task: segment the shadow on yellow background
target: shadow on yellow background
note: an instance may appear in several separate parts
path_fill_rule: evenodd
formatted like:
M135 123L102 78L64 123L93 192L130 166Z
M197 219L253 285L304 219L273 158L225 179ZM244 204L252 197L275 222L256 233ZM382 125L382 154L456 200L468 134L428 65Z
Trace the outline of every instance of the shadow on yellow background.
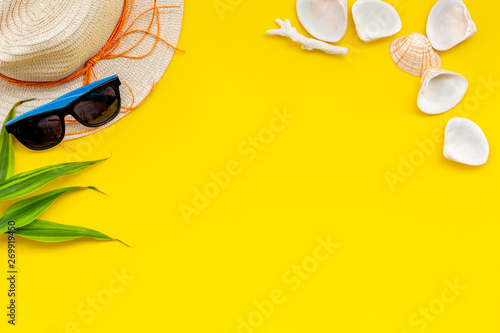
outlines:
M403 28L398 35L370 43L360 42L350 15L347 35L337 44L351 49L347 56L331 56L318 51L306 52L290 40L266 35L266 30L276 28L275 18L289 18L298 31L309 36L297 20L294 1L207 0L187 2L180 46L188 52L176 54L161 82L145 104L106 131L68 143L77 153L59 147L42 153L30 152L16 142L17 172L53 163L111 157L108 161L48 186L44 190L73 185L96 185L110 197L87 191L67 195L40 217L48 220L93 228L133 245L130 249L116 242L79 241L50 245L18 239L18 325L14 328L1 322L2 331L71 333L84 332L219 332L223 333L308 332L382 332L386 333L459 332L499 332L500 170L497 152L500 145L500 87L498 1L466 1L479 32L473 38L442 54L442 68L464 74L471 84L465 99L458 107L444 115L428 116L417 109L416 100L420 80L397 69L388 53L393 38L424 30L433 0L390 0L402 16ZM442 133L449 117L467 117L483 128L491 147L490 161L483 167L471 168L450 162L442 156Z

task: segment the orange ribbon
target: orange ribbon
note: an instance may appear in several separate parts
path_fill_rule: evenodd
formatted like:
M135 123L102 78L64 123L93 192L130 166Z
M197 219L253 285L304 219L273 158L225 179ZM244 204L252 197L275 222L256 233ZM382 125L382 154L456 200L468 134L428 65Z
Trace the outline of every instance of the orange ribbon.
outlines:
M124 8L117 25L111 36L101 50L93 57L86 62L84 68L72 74L65 78L56 81L38 82L24 81L11 78L0 73L0 78L12 84L23 86L50 87L71 81L83 75L84 75L84 84L87 85L92 81L92 78L97 79L94 68L97 62L103 59L110 59L120 57L138 59L146 57L154 51L159 41L178 51L184 52L169 43L160 36L160 9L167 8L180 8L180 6L157 6L157 0L154 1L154 7L149 9L142 13L125 29L125 26L130 17L133 6L133 0L124 0ZM126 54L131 51L145 39L149 35L154 36L156 40L151 50L145 54L140 56L130 56ZM112 53L119 47L121 41L127 36L134 33L144 33L138 42L128 49L117 54ZM147 30L137 29L132 29L138 19L150 11L153 11L151 22ZM156 32L151 32L156 16L157 18L157 28Z

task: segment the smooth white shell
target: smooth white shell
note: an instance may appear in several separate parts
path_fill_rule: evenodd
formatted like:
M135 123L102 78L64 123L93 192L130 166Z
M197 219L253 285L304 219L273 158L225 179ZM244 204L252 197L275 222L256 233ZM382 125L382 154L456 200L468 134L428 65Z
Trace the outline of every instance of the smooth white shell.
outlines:
M399 14L392 6L385 2L380 0L357 0L352 7L352 13L358 35L360 39L367 42L393 35L400 31L402 27L402 23Z
M468 165L477 166L485 164L487 162L489 154L489 144L481 128L473 122L464 118L453 118L447 124L445 132L444 155L447 159Z
M432 9L428 18L427 25L427 35L432 45L436 50L443 51L448 50L458 44L474 35L477 30L475 23L474 23L466 6L461 0L439 0Z
M309 33L316 38L328 42L338 42L346 33L348 19L347 10L347 0L297 0L296 8L300 22Z
M420 110L428 114L438 114L448 111L457 105L463 98L468 88L468 82L466 78L460 74L439 69L431 69L426 71L422 78L420 90L418 97L417 103Z

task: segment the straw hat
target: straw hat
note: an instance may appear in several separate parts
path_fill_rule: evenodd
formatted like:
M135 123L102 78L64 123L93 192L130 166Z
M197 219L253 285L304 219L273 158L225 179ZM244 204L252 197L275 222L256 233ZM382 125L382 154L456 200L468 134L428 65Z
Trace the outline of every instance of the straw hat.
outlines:
M87 83L117 74L121 81L122 111L112 123L122 118L146 98L163 75L174 54L181 30L183 14L183 0L0 0L0 124L15 103L25 99L36 98L36 100L22 105L16 110L18 115L44 104ZM66 140L77 138L97 131L75 122L69 115L66 119Z

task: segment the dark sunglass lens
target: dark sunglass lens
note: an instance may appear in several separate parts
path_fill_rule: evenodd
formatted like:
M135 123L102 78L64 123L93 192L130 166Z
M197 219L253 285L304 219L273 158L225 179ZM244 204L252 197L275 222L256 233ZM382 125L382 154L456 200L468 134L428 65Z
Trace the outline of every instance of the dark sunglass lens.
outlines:
M111 119L117 112L119 105L118 97L113 87L107 86L98 91L91 93L75 104L74 111L79 118L85 123L92 125L96 125L104 123Z
M34 148L45 148L53 145L61 139L63 135L63 125L61 119L55 115L51 115L49 116L41 116L32 118L23 122L13 130L14 134L18 140Z

